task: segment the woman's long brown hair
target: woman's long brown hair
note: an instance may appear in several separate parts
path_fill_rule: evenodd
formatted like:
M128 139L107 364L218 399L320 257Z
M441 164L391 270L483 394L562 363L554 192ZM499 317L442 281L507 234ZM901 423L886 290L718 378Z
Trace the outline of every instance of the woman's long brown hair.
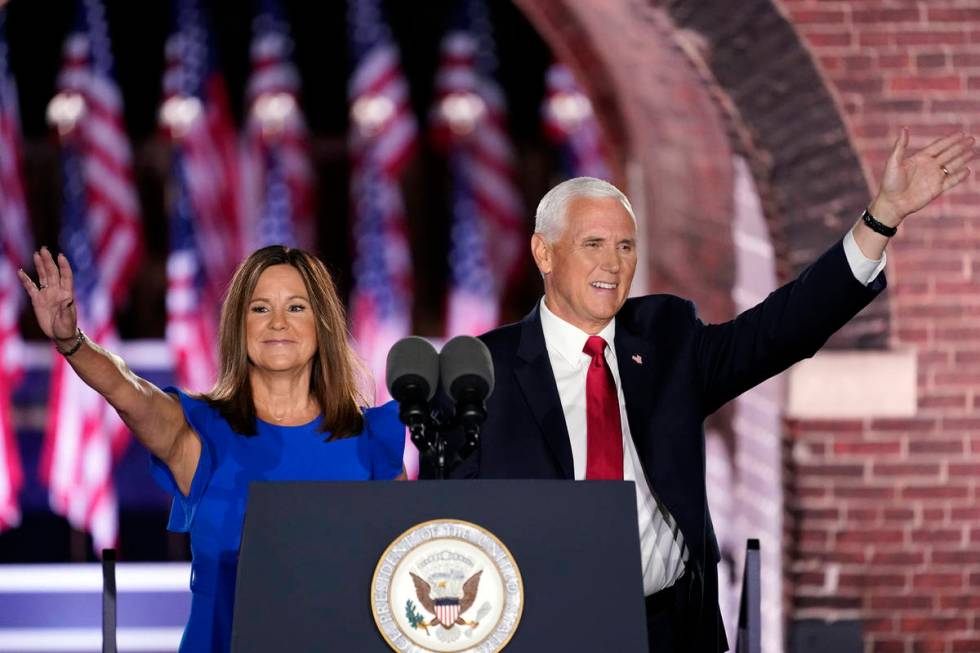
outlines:
M332 433L329 439L347 438L358 434L363 430L363 415L360 407L366 403L361 389L366 369L349 344L345 313L329 272L320 260L303 250L274 245L257 250L242 262L231 281L221 312L219 332L219 365L218 378L213 388L201 396L218 410L236 432L243 435L255 435L257 431L256 413L249 378L250 361L247 354L245 321L248 304L260 276L265 269L274 265L289 265L298 271L304 282L315 320L318 350L313 357L309 391L319 404L323 413L319 431Z

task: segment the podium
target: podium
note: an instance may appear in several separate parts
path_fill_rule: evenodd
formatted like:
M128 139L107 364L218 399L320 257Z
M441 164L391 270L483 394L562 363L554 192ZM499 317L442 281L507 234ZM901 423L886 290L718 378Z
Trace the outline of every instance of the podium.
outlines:
M239 653L282 651L385 653L393 649L380 633L373 610L372 580L382 557L397 538L419 524L444 519L467 521L488 531L509 551L520 573L524 593L520 619L504 649L509 653L552 651L588 651L647 652L647 642L634 487L631 481L472 480L466 481L368 482L258 482L250 486L237 578L231 650Z

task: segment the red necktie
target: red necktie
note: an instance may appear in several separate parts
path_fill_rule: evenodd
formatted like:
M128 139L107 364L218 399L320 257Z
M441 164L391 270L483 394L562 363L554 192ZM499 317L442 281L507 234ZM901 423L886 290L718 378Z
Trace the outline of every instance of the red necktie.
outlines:
M624 458L620 412L616 385L611 370L607 367L604 355L606 343L600 336L590 336L582 351L592 357L587 374L586 385L587 443L586 480L622 480Z

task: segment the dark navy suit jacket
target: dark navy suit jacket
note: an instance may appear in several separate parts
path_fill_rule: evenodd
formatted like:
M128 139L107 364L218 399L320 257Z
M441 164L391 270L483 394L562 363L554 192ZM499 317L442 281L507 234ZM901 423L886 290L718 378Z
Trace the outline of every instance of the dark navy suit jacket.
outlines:
M629 299L616 316L615 347L631 433L647 479L655 495L675 518L690 549L690 561L700 581L699 651L725 651L725 639L717 602L717 567L719 552L708 509L705 485L705 449L703 425L705 418L734 397L814 353L839 329L886 286L882 273L867 288L854 278L840 241L792 281L770 294L762 303L724 324L708 325L698 319L693 302L666 294ZM563 410L545 344L538 308L520 322L498 328L481 336L493 356L496 386L488 402L488 417L482 428L480 448L451 473L457 478L573 479L573 461Z

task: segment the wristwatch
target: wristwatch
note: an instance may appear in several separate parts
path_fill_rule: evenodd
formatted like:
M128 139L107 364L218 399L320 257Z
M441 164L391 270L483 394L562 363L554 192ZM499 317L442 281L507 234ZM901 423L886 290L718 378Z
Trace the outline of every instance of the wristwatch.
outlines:
M889 238L895 236L897 232L897 227L892 227L884 224L879 221L867 210L865 210L861 217L864 224L877 233Z

